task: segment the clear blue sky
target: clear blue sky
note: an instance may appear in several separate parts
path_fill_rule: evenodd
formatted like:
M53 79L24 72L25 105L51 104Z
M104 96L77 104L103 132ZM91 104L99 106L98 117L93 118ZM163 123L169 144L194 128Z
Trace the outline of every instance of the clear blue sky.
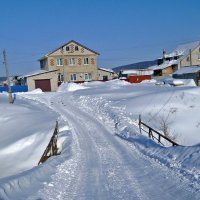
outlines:
M100 53L98 60L98 66L108 68L140 61L156 59L160 55L163 48L169 51L173 50L178 44L192 41L200 40L200 0L194 0L117 0L32 0L0 0L0 51L6 48L10 70L10 74L23 74L40 68L37 59L52 50L72 39L77 41ZM0 76L6 75L2 61L2 54L1 52L0 72Z

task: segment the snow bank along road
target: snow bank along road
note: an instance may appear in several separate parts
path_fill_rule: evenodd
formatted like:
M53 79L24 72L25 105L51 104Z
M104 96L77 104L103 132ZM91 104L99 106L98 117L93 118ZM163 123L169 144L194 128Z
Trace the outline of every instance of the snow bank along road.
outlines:
M88 98L84 97L77 98L73 92L63 93L30 95L26 95L26 98L33 99L45 104L60 115L72 132L71 155L64 161L57 164L54 174L51 175L51 179L43 182L43 187L36 191L29 188L29 192L28 197L21 197L18 199L27 199L31 200L40 199L86 199L84 200L97 199L105 200L108 199L145 199L163 200L176 199L200 199L200 185L197 177L195 184L192 184L193 179L181 172L173 169L162 163L140 150L138 146L119 137L115 134L116 130L110 116L105 113L97 112L93 104L88 103ZM49 161L44 164L43 170L44 170ZM96 106L98 103L98 99L96 99ZM149 139L145 139L148 144Z

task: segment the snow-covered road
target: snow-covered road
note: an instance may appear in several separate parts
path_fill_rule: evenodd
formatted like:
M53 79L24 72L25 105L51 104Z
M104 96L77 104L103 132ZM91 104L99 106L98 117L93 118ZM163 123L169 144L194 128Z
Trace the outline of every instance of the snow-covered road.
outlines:
M81 107L77 106L78 99L69 94L57 94L51 98L51 108L60 114L63 119L67 121L71 128L73 137L72 154L71 158L56 167L56 172L52 177L51 182L44 184L44 188L42 188L35 194L29 197L29 200L38 199L83 199L87 200L98 199L104 200L109 199L145 199L163 200L176 199L200 199L200 195L196 189L191 187L190 180L185 178L175 171L170 169L139 151L134 144L122 139L115 134L114 124L103 123L100 119L106 116L93 117L98 114L91 112L91 108L85 109Z

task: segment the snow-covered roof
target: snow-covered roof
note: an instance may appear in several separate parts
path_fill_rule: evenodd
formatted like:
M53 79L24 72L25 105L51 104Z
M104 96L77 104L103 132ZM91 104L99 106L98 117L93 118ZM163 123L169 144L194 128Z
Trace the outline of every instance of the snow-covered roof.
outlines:
M155 70L159 70L164 69L172 65L174 65L178 63L178 61L176 60L172 60L170 61L165 61L163 64L159 65L155 65L148 68L149 69Z
M190 66L186 67L183 67L178 70L172 74L180 75L183 74L196 73L200 71L200 66Z
M184 57L188 55L191 48L191 50L194 50L199 44L200 46L200 41L194 41L196 42L192 42L184 44L178 45L171 53L167 54L165 54L165 57L169 57L180 56Z
M30 72L24 75L18 77L18 79L19 79L32 76L36 75L50 72L54 71L58 71L56 70L49 71L45 70L37 70Z
M97 69L99 70L106 71L111 73L115 73L112 69L100 68Z
M152 75L153 74L153 70L151 69L133 69L131 70L122 70L121 72L122 74L137 75Z

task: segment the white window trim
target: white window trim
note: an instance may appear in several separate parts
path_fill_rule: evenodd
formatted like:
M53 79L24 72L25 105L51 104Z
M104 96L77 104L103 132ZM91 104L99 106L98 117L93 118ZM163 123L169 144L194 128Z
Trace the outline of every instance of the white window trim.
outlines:
M85 73L84 76L84 80L87 81L91 81L92 79L92 74L90 73ZM88 78L86 80L86 75Z
M89 65L89 59L88 57L84 57L84 65ZM86 64L85 61L86 59L88 62Z
M70 79L71 77L71 81L76 81L77 79L77 75L75 74L71 74Z
M63 59L62 58L58 58L56 59L57 66L63 66ZM62 64L60 64L62 62ZM60 62L60 61L62 61Z
M75 58L72 57L71 59L70 57L70 65L75 65ZM73 61L73 63L71 63L72 59Z

